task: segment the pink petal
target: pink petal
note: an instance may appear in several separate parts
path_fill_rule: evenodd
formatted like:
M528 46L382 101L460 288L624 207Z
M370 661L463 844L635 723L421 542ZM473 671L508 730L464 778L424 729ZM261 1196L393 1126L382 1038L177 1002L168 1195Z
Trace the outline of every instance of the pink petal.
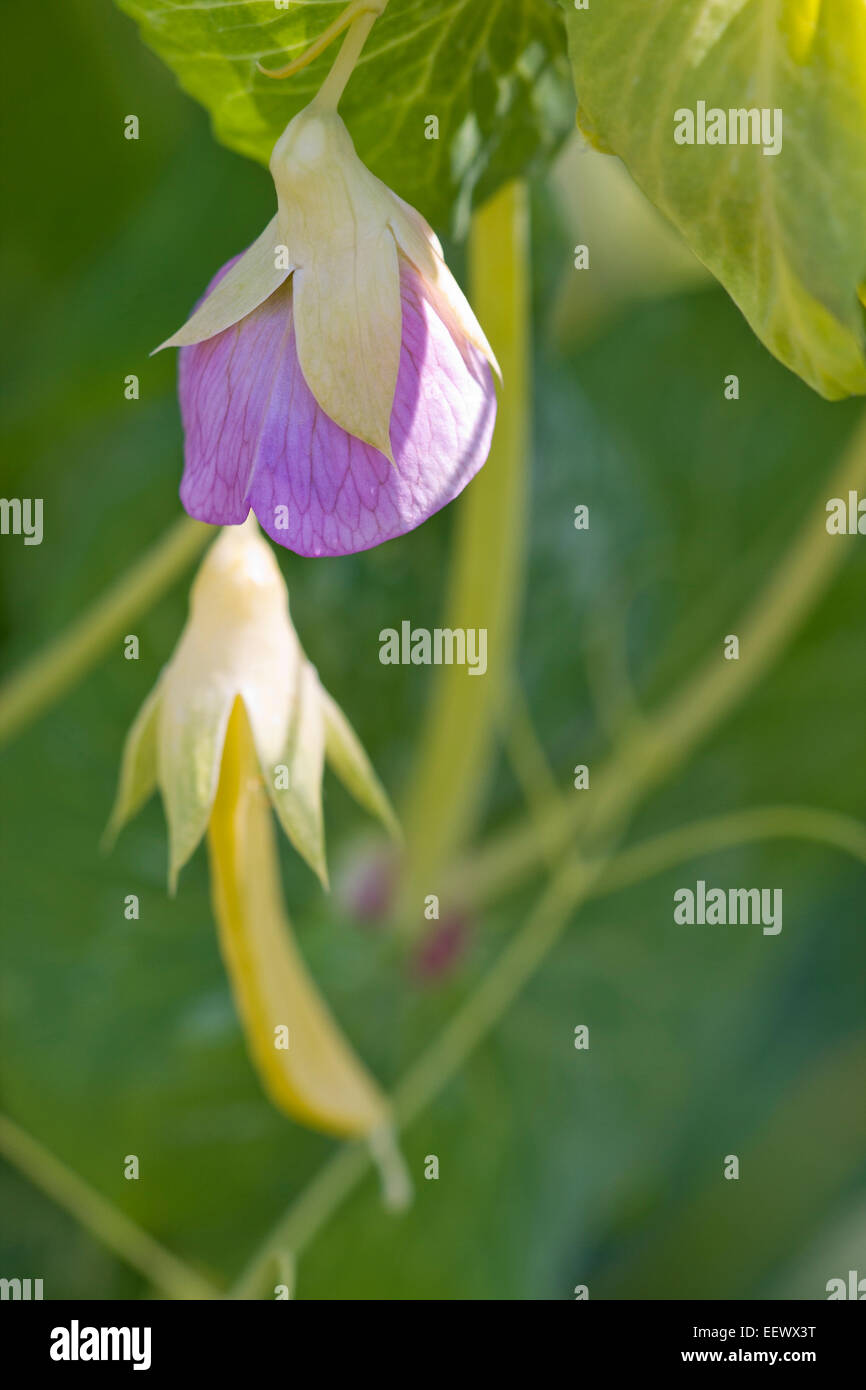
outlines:
M251 505L262 526L275 541L305 556L340 555L367 549L415 528L458 495L487 459L495 417L497 397L485 357L468 343L462 353L425 295L424 284L412 266L401 258L403 333L401 361L391 421L394 466L378 451L340 429L320 410L299 369L292 326L290 281L240 323L204 343L180 349L179 390L187 450L180 497L189 514L216 524L240 523ZM281 525L280 506L288 509L287 524Z

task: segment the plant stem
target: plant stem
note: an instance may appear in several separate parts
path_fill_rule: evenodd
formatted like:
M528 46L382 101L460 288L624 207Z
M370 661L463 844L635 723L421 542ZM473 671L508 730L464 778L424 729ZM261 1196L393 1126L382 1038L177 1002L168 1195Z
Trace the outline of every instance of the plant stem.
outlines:
M839 849L866 865L866 825L849 816L816 808L793 806L778 806L747 810L705 819L657 836L623 851L612 860L602 875L596 897L616 892L705 853L715 853L751 842L769 839L798 839Z
M527 505L528 437L530 406L529 361L528 212L525 185L512 182L474 214L470 239L470 276L474 306L502 366L504 383L489 461L464 494L458 510L445 624L449 628L487 628L487 674L470 678L463 666L436 667L433 692L421 738L404 823L408 852L398 920L417 930L418 902L437 889L442 868L475 824L493 751L497 723L509 690L524 558Z
M77 683L113 642L141 612L145 612L173 583L194 560L215 531L202 523L184 518L174 524L166 534L62 634L0 685L0 745L12 738Z
M561 866L540 898L527 923L510 941L467 1002L458 1010L434 1042L406 1075L395 1090L393 1103L398 1126L403 1129L441 1092L475 1048L503 1016L560 936L575 910L590 896L594 884L603 871L606 860L600 859L590 866L575 857Z
M572 859L559 869L525 925L510 942L476 990L395 1089L392 1100L397 1131L403 1130L440 1094L481 1041L499 1021L561 935L571 916L585 902L611 894L696 855L763 838L799 838L838 847L866 864L866 826L846 816L803 807L769 807L709 819L654 838L634 848L587 863ZM281 1250L290 1250L295 1260L364 1177L370 1158L361 1145L346 1145L336 1152L275 1227L233 1287L230 1298L255 1298L265 1265Z
M314 99L314 104L330 110L336 110L349 80L360 57L361 52L373 26L389 1L380 0L375 4L360 0L356 7L357 17L349 21L350 27L337 56L325 80Z
M426 1105L442 1091L478 1043L502 1015L563 930L574 907L587 895L595 876L602 871L600 863L589 871L570 863L559 871L525 926L510 942L476 991L400 1083L392 1097L396 1130L404 1129ZM239 1299L253 1298L261 1284L261 1270L280 1251L290 1251L295 1260L367 1173L370 1152L358 1144L344 1146L336 1152L272 1231L241 1274L228 1296Z
M512 686L509 711L502 730L504 749L515 777L521 788L529 813L530 821L535 822L544 815L553 803L567 794L560 790L532 721L526 699L516 679ZM555 867L555 855L548 853L545 860L550 868Z
M561 853L579 830L588 842L609 833L612 826L623 826L638 803L657 785L686 761L698 743L730 715L777 659L794 634L818 604L850 550L851 538L827 534L825 504L816 501L808 518L750 610L729 628L740 636L740 660L724 661L720 646L657 712L630 727L593 779L593 788L569 802L559 799L528 825L523 822L498 833L493 839L467 856L450 877L448 887L467 905L490 902L533 872L551 852ZM822 487L822 498L860 490L866 485L866 419L864 415L847 446L838 469Z
M274 79L284 79L294 75L306 67L322 54L339 35L349 28L350 33L344 41L326 80L315 99L327 107L335 109L374 22L386 8L389 0L349 0L348 4L333 22L320 32L316 39L297 57L279 69L269 69L258 62L257 67L264 75Z
M0 1153L31 1181L130 1266L137 1270L164 1294L173 1299L198 1300L220 1298L221 1294L215 1287L163 1247L8 1117L0 1115Z

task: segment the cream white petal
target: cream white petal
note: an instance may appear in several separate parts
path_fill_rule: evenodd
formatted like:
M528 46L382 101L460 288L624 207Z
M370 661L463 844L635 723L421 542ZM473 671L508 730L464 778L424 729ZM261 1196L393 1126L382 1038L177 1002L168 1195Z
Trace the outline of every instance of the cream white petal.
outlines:
M182 664L186 668L191 686L200 677L243 698L256 746L262 759L272 759L284 743L288 725L292 674L302 659L299 643L290 621L286 585L272 548L263 537L252 514L241 526L225 528L208 552L194 584L189 626L171 664L174 675Z
M158 751L159 780L169 832L169 891L174 893L180 870L192 855L205 833L216 794L228 720L234 703L234 694L226 685L201 681L192 688L167 685L159 726Z
M325 752L325 737L318 678L310 663L304 658L295 674L290 721L285 743L274 764L261 764L273 806L289 840L327 887L327 879L322 802L322 782Z
M293 283L294 320L298 358L303 376L320 407L338 426L391 458L390 423L401 353L402 317L397 250L393 235L386 227L339 255L326 246L316 253L311 263L296 271Z
M439 316L450 329L458 345L464 337L484 355L501 380L501 371L491 347L462 291L444 261L441 246L432 230L418 211L389 191L392 206L389 222L400 250L413 264L423 278L432 302Z
M204 341L232 326L253 311L281 286L292 272L292 266L286 268L276 249L284 245L276 214L261 234L205 298L183 326L153 351L189 345Z
M424 239L437 258L444 261L444 252L441 242L436 234L419 211L384 184L390 200L397 205L399 211L407 220L416 233Z
M292 666L299 665L298 643L289 620L286 588L273 553L252 517L240 527L225 528L207 553L193 585L190 616L180 641L163 675L159 735L158 774L169 825L171 882L193 852L205 830L216 792L228 718L238 696L244 701L260 758L272 758L284 744L288 725Z
M127 735L123 751L117 794L104 838L105 847L110 846L125 823L134 816L157 788L157 760L158 726L162 696L161 685L158 681L143 703Z
M140 711L126 741L118 791L106 838L110 838L158 785L161 791L169 830L169 885L173 893L180 870L197 848L213 815L233 712L241 709L274 810L292 843L327 886L321 783L326 753L353 795L393 830L396 824L389 802L348 722L321 686L316 672L305 656L290 619L287 589L273 552L251 515L242 525L224 528L205 556L192 588L189 618L169 663Z
M278 198L280 235L293 250L293 312L298 358L305 381L322 410L342 429L372 445L391 459L390 423L401 353L402 315L397 248L388 221L391 205L388 191L359 160L346 127L335 112L320 111L314 103L294 118L275 146L270 163Z

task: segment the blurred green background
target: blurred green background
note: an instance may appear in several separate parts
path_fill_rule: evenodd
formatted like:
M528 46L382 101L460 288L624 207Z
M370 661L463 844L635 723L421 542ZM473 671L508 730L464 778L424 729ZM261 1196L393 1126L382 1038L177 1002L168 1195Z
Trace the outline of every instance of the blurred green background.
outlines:
M830 848L776 841L710 855L584 908L502 1023L404 1138L417 1196L407 1217L386 1216L371 1175L315 1240L301 1263L298 1296L309 1298L561 1299L585 1282L592 1298L823 1298L826 1280L866 1266L864 867ZM609 743L595 688L625 658L639 702L657 702L724 638L808 514L830 496L824 485L863 407L825 404L763 351L732 304L667 243L656 257L641 213L632 209L607 254L600 236L591 309L571 260L584 215L554 177L533 187L535 424L518 676L556 781L568 794L574 763L599 764ZM174 1252L225 1285L335 1146L281 1117L265 1100L245 1051L215 942L203 851L168 900L163 812L154 799L105 860L98 851L126 729L179 635L188 601L186 579L135 625L142 659L124 661L121 642L75 691L2 751L2 979L0 983L0 1107ZM52 6L50 45L39 6L5 14L8 215L4 227L3 496L45 498L44 544L0 538L2 669L9 671L51 639L177 518L182 449L172 356L147 354L181 319L214 269L247 242L272 212L268 174L214 144L205 118L106 0ZM856 544L827 597L750 700L638 814L634 840L723 811L790 801L864 816L865 543ZM379 629L439 622L456 506L407 537L360 556L319 562L281 554L297 628L325 683L350 714L388 788L404 797L432 671L378 664ZM539 894L541 876L472 921L466 950L445 977L421 983L386 932L354 921L339 890L327 899L284 845L287 895L307 960L347 1032L379 1078L391 1086L475 987ZM0 1165L0 1275L44 1278L46 1297L137 1298L148 1287L10 1166ZM721 886L782 887L786 923L776 939L753 927L679 929L672 922L673 890L701 878ZM325 813L332 864L350 861L370 826L331 779ZM481 837L523 813L523 797L504 756L489 779ZM740 1181L722 1180L723 1157L740 1155ZM590 532L573 530L576 504L591 505ZM123 1180L125 1154L140 1155L141 1180ZM741 400L723 400L723 377L740 375ZM590 1051L573 1050L574 1026L590 1025ZM140 116L140 141L122 139L126 114ZM142 399L124 400L123 378L138 373ZM124 920L126 894L140 895L141 921ZM440 1181L421 1178L428 1153L440 1156ZM629 241L647 271L634 283Z

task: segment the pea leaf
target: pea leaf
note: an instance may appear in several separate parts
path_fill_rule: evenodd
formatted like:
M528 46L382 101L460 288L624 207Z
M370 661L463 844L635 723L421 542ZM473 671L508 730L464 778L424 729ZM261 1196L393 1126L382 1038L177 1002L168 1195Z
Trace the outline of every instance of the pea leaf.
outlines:
M439 226L460 226L474 197L483 197L554 148L571 125L573 109L562 19L554 0L503 0L485 5L447 0L394 0L376 23L340 107L361 156L374 172ZM216 136L229 147L264 163L289 119L314 96L335 55L336 45L292 79L274 80L256 70L257 59L273 69L299 55L344 8L344 2L278 4L268 0L117 0L119 7L138 22L142 36L175 73L182 87L210 111Z
M622 157L640 186L683 233L693 250L722 282L767 348L822 394L832 399L866 391L863 311L857 299L866 276L866 6L858 0L688 0L606 0L585 10L568 6L569 49L580 103L578 120L592 141ZM781 112L782 149L766 154L762 143L700 143L700 102L725 114L754 109ZM695 144L674 142L676 124L687 135L685 110L695 113Z

